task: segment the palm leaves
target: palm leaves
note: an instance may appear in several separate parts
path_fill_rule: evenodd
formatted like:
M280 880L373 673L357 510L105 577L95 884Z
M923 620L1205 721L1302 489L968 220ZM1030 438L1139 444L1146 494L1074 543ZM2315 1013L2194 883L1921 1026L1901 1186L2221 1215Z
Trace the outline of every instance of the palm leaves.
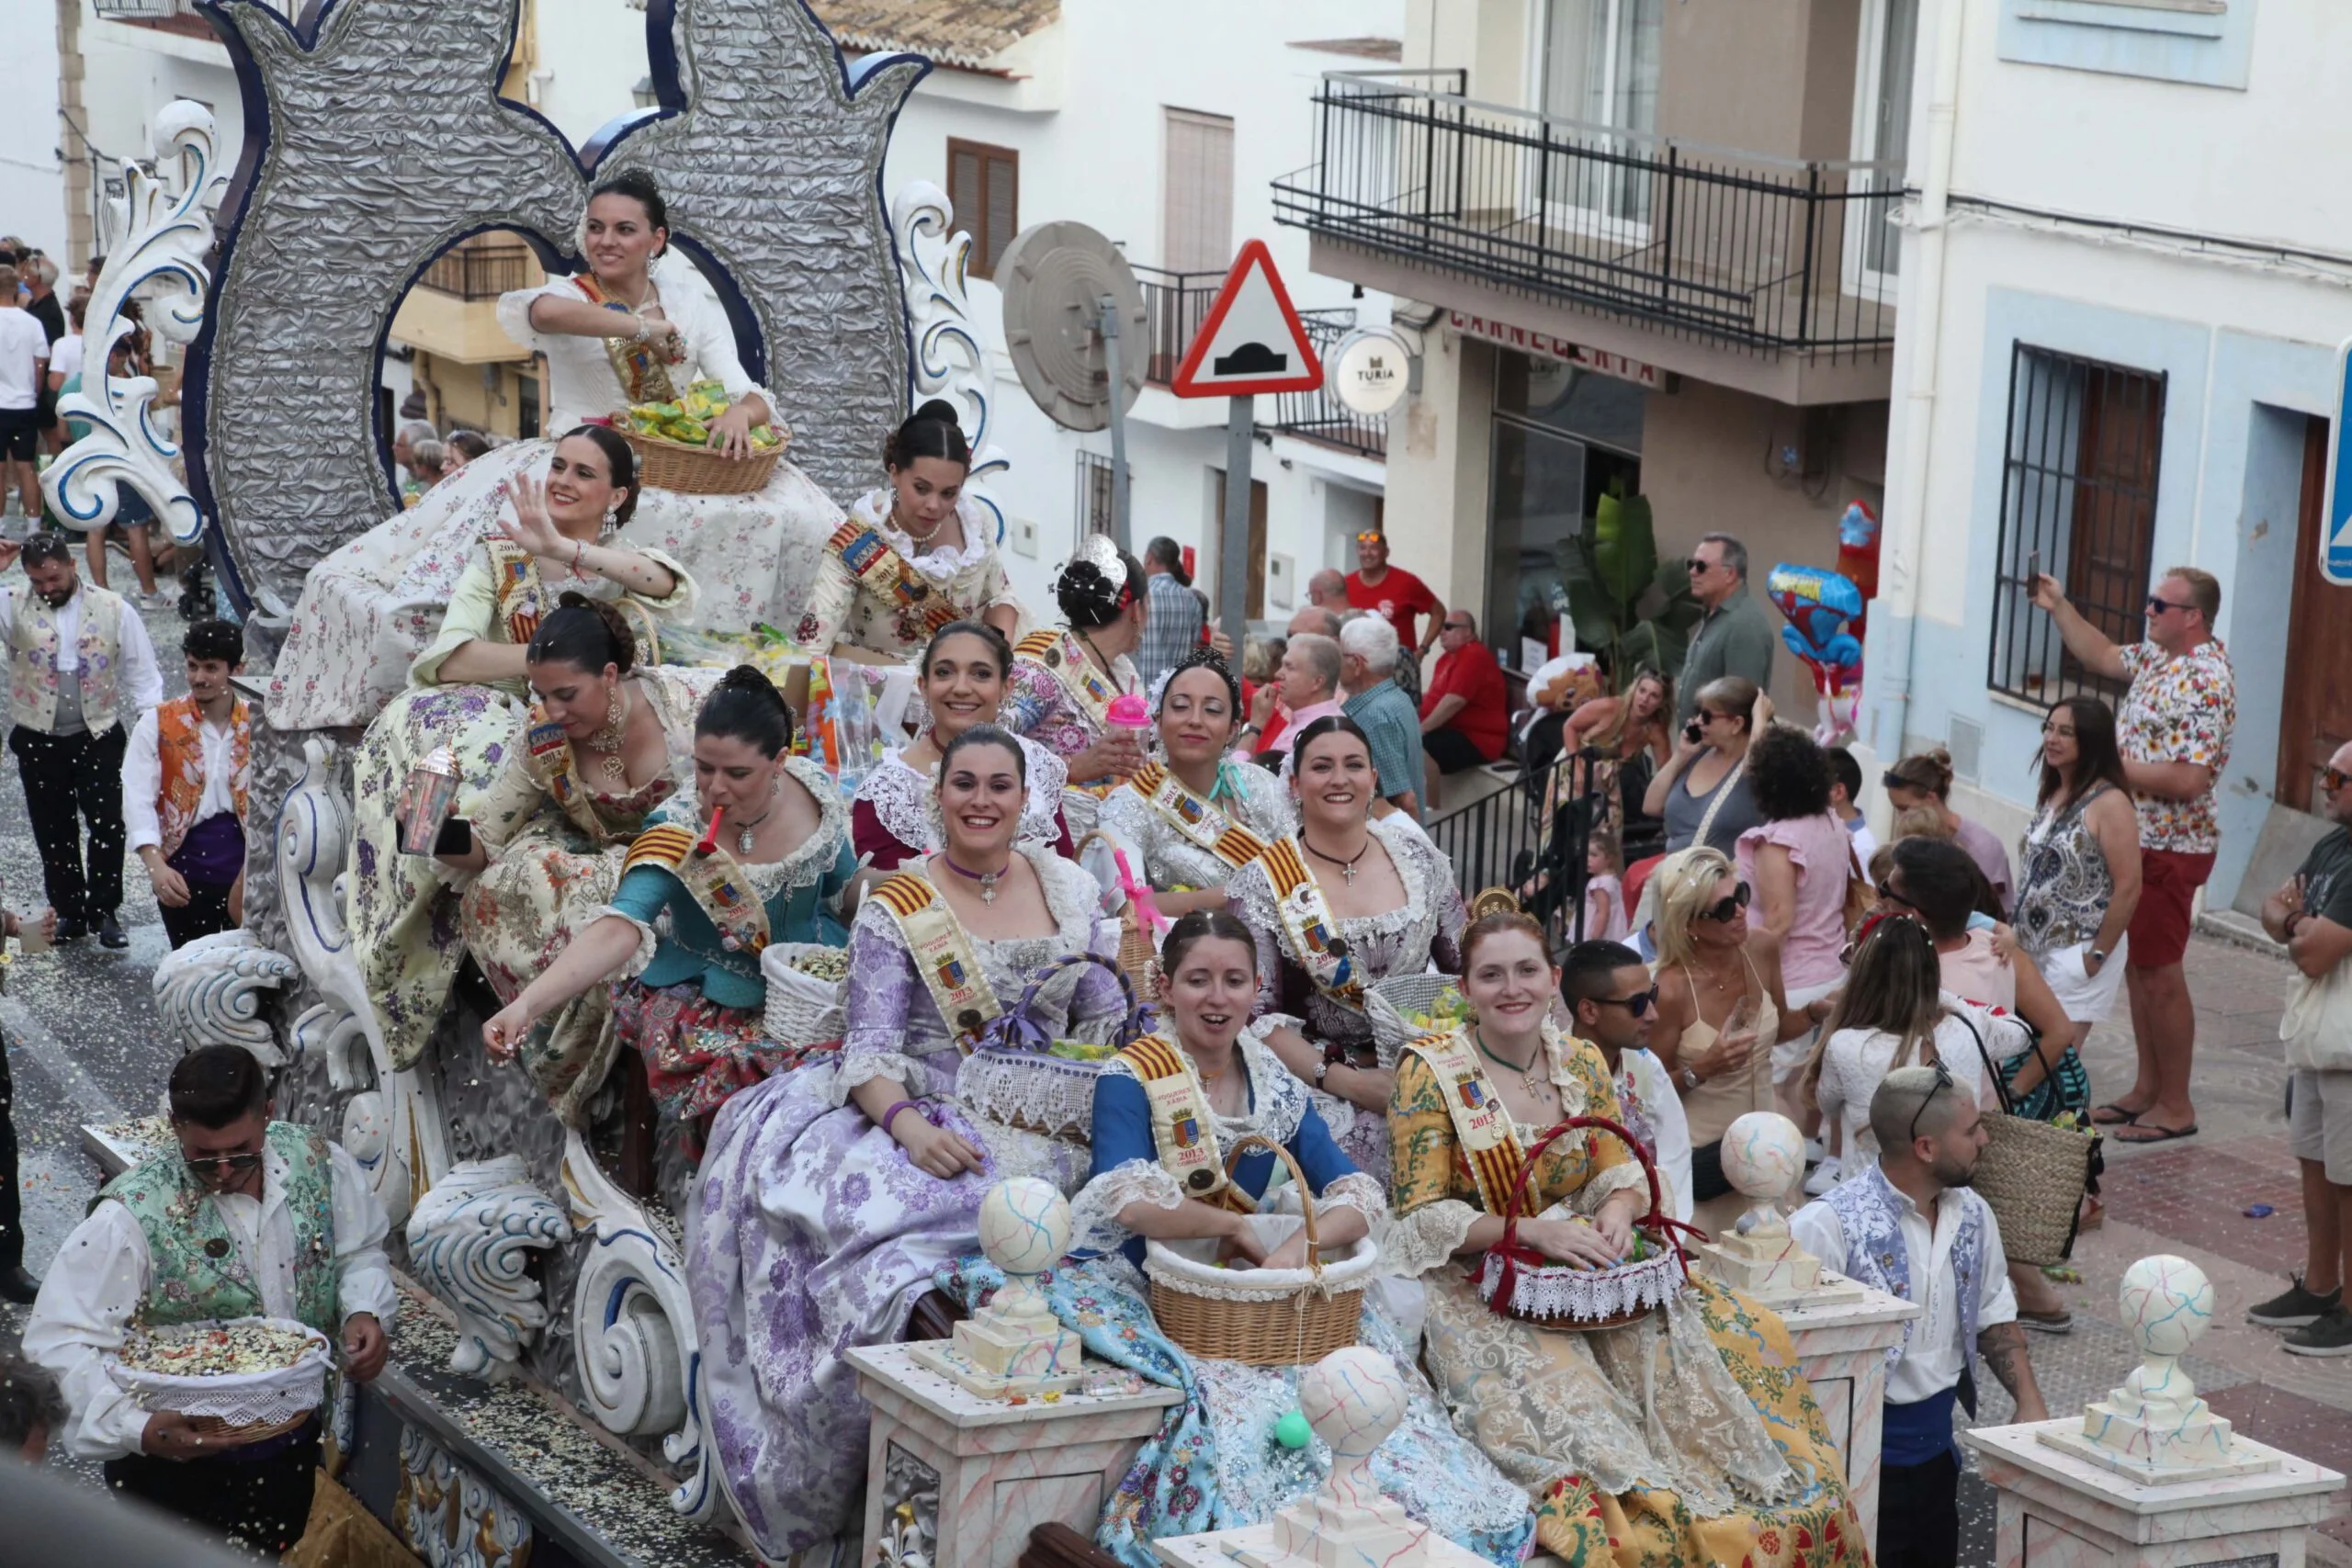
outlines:
M1690 592L1684 562L1658 559L1650 505L1644 496L1603 495L1579 532L1561 541L1555 552L1577 643L1602 656L1622 691L1645 664L1669 674L1679 671L1702 609Z

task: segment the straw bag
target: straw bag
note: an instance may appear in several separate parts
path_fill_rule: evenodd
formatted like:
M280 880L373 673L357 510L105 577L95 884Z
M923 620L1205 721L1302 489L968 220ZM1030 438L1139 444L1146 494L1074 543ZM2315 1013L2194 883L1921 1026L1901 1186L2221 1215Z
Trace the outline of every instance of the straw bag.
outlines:
M761 953L761 967L765 988L763 1024L765 1034L784 1045L805 1049L841 1042L845 1032L846 953L842 949L813 943L772 943ZM827 954L845 967L842 978L829 979L798 967L797 961L818 954Z
M1363 1292L1376 1264L1376 1249L1368 1236L1354 1243L1343 1256L1328 1263L1319 1257L1316 1207L1300 1168L1288 1150L1260 1134L1237 1138L1226 1154L1228 1176L1240 1154L1255 1146L1272 1151L1288 1169L1300 1201L1310 1261L1306 1269L1292 1269L1218 1268L1216 1240L1147 1241L1145 1265L1153 1315L1164 1334L1192 1356L1260 1366L1303 1366L1357 1342ZM1288 1214L1258 1214L1249 1217L1262 1242L1277 1247L1296 1229Z
M1969 1031L2001 1102L2001 1111L1984 1116L1987 1141L1970 1184L1992 1209L1998 1224L2004 1251L2010 1260L2036 1266L2056 1265L2068 1259L2076 1235L2082 1200L2097 1169L2099 1138L2096 1131L2076 1131L2015 1114L2015 1100L1973 1022L1962 1014L1953 1013ZM2042 1044L2037 1036L2031 1048L2040 1056Z
M1133 991L1148 997L1152 990L1152 977L1158 955L1156 944L1133 897L1125 899L1119 914L1121 935L1117 962L1130 980ZM1089 845L1099 840L1115 855L1120 852L1117 841L1110 833L1097 828L1075 842L1072 859L1081 862Z
M1033 974L1016 1002L984 1027L978 1043L958 1070L956 1095L970 1110L983 1117L1036 1134L1084 1142L1091 1140L1093 1092L1103 1062L1150 1030L1154 1013L1148 1005L1138 1005L1127 975L1110 960L1092 953L1075 953L1056 960ZM1118 982L1126 1006L1125 1018L1112 1045L1057 1040L1030 1018L1030 1010L1048 980L1063 969L1090 964L1107 970Z
M293 1363L259 1371L203 1376L164 1373L132 1368L112 1358L105 1364L109 1376L142 1410L176 1412L199 1424L208 1440L228 1447L250 1445L297 1428L322 1404L333 1349L325 1336L296 1321L269 1317L245 1317L216 1323L195 1324L155 1331L159 1337L197 1337L215 1329L256 1324L304 1335L311 1342Z
M1580 1332L1614 1328L1634 1322L1678 1298L1688 1280L1688 1264L1675 1230L1703 1234L1664 1214L1656 1165L1630 1132L1615 1121L1597 1116L1574 1116L1547 1131L1529 1152L1510 1198L1502 1238L1485 1255L1475 1281L1477 1292L1496 1314L1545 1328ZM1634 1225L1636 1238L1648 1247L1649 1256L1611 1269L1597 1269L1557 1263L1518 1243L1519 1212L1541 1155L1559 1137L1579 1128L1595 1128L1614 1135L1633 1151L1647 1179L1650 1209Z

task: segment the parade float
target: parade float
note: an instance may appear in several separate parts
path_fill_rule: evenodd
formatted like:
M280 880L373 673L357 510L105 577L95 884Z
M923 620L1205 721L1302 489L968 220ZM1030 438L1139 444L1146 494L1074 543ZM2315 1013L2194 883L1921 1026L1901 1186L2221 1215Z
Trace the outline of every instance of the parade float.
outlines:
M182 424L175 441L148 379L106 379L70 410L94 427L52 474L52 502L72 527L104 528L126 489L144 495L181 544L201 547L255 654L243 686L267 718L267 669L313 565L401 508L376 389L391 316L430 262L465 236L493 228L521 234L553 275L577 269L573 243L592 184L626 169L650 172L668 194L673 236L725 306L744 367L789 411L791 460L829 495L854 495L869 482L877 436L932 397L954 402L976 451L976 481L1003 463L986 445L993 377L966 313L965 254L944 194L925 183L885 193L880 175L894 117L930 62L904 53L850 61L798 0L651 0L644 7L656 101L574 150L546 119L495 93L517 25L515 0L324 0L296 23L255 0L200 6L231 51L243 86L246 145L221 149L202 107L176 102L157 118L153 172L129 165L123 233L92 298L88 332L105 344L130 329L127 302L187 351ZM255 726L244 927L173 953L155 976L159 1009L184 1042L243 1043L277 1074L279 1115L329 1130L370 1172L408 1288L390 1373L363 1393L338 1396L334 1434L347 1489L425 1562L483 1564L752 1562L706 1439L709 1425L675 1213L615 1180L608 1156L616 1104L596 1103L568 1125L523 1074L484 1057L480 1025L495 1002L461 976L421 1056L396 1062L346 923L356 727ZM910 1562L936 1532L937 1475L902 1465L908 1498L876 1498ZM112 1168L167 1134L153 1120L85 1131L92 1152ZM967 491L1001 529L979 482Z

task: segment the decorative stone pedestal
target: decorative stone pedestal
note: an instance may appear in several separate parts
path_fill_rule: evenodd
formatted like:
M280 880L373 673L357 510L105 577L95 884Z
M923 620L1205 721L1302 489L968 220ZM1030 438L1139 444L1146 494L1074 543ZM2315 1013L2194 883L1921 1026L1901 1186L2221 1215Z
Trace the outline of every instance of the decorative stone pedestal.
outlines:
M1833 1284L1830 1293L1799 1301L1780 1309L1806 1375L1844 1459L1849 1492L1863 1529L1865 1540L1875 1540L1878 1517L1887 1350L1901 1341L1906 1323L1921 1314L1917 1305L1825 1271L1821 1279Z
M1860 1302L1862 1289L1834 1275L1824 1277L1819 1262L1796 1243L1781 1211L1782 1200L1804 1172L1804 1139L1794 1122L1773 1111L1753 1111L1737 1118L1726 1131L1721 1144L1723 1170L1727 1183L1753 1201L1732 1233L1693 1247L1698 1269L1712 1280L1777 1310L1797 1304Z
M919 1342L909 1347L915 1359L980 1396L995 1398L1057 1396L1081 1386L1081 1338L1056 1319L1036 1282L1067 1251L1071 1224L1069 1202L1051 1183L1023 1177L1001 1182L985 1196L977 1222L982 1252L1004 1272L1006 1281L989 1303L970 1319L956 1324L950 1341Z
M1037 1525L1059 1521L1091 1540L1105 1503L1167 1407L1182 1402L1179 1391L1138 1381L1116 1393L1073 1392L1016 1403L974 1393L958 1382L921 1363L914 1346L888 1345L849 1350L872 1416L862 1562L867 1568L910 1568L919 1554L930 1568L1013 1568ZM1123 1372L1089 1373L1082 1382L1125 1381Z

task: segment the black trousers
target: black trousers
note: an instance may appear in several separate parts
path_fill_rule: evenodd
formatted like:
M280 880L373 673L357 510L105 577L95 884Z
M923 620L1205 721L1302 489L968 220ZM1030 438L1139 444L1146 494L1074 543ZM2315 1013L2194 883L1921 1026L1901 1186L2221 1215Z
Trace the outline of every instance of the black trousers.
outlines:
M180 1517L208 1534L254 1548L275 1559L298 1542L306 1531L322 1451L322 1427L315 1419L293 1435L261 1445L263 1458L227 1457L174 1461L139 1453L107 1461L103 1472L108 1485Z
M62 920L88 924L118 910L122 899L126 834L121 809L121 771L128 738L119 722L103 732L57 736L21 726L13 728L8 743L16 756L36 842L41 855L47 897ZM81 842L85 823L88 840L87 878Z
M5 1035L0 1035L0 1270L22 1267L25 1237L22 1224L18 1144L13 1122L13 1077L8 1060Z
M1882 1472L1878 1535L1874 1558L1877 1568L1957 1568L1959 1523L1957 1505L1958 1461L1948 1452L1922 1464L1905 1466L1885 1465Z
M159 904L159 910L171 949L175 950L198 938L231 929L233 923L229 917L230 896L233 884L208 884L187 881L188 902L177 908Z

